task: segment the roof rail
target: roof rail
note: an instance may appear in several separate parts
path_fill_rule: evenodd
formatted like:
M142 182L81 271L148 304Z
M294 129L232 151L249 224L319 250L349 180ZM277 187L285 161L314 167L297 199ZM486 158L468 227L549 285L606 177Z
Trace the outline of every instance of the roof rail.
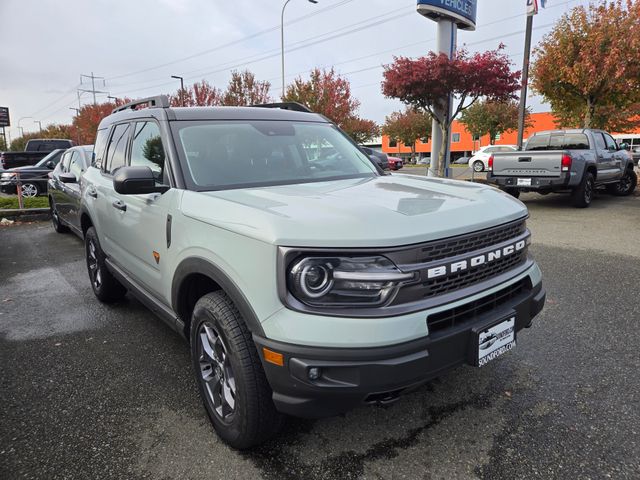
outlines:
M158 95L160 96L149 97L137 100L126 104L116 108L111 112L114 113L122 111L129 109L135 109L136 106L147 104L149 108L166 108L170 107L169 97L165 95Z
M253 107L268 108L275 108L294 111L308 113L315 113L304 105L300 103L296 102L282 102L280 103L276 103L260 104L252 105Z

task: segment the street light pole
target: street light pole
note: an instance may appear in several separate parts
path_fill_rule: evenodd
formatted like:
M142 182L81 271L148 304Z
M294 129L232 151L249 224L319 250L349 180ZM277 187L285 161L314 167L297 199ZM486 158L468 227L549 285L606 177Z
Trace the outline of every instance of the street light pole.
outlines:
M281 97L285 97L285 61L284 38L284 15L286 7L291 0L286 0L282 7L281 18L281 58L282 80L282 90ZM310 2L308 3L317 4L318 0L307 0Z
M42 128L41 121L34 120L34 123L37 123L39 126L39 133L42 133Z
M178 79L180 80L181 87L180 88L180 96L181 106L185 107L184 94L184 81L183 77L174 75L172 75L171 78Z
M17 127L21 132L21 136L24 136L24 128L20 126L21 121L27 119L33 119L33 117L31 116L25 116L27 117L22 117L18 120Z

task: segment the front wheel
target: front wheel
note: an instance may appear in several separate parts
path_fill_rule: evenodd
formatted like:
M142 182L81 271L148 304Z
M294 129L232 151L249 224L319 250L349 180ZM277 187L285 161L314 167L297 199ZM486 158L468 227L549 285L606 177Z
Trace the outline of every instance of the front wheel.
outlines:
M593 174L588 171L583 178L581 184L572 191L572 203L577 208L585 208L589 207L593 199L595 191L595 180Z
M114 302L123 298L126 293L126 289L109 271L105 263L105 255L100 246L96 231L94 227L90 227L85 234L85 247L87 268L93 290L95 295L101 302L108 303Z
M473 164L473 170L476 172L483 172L485 167L484 168L484 163L481 161L475 161Z
M54 230L58 233L65 233L69 231L68 227L62 224L55 204L51 198L49 199L50 207L50 212L52 223Z
M614 184L607 185L607 191L611 194L618 196L627 196L631 194L635 189L637 185L637 174L632 169L627 169L624 174L620 181Z
M192 316L190 332L192 361L200 393L207 413L218 435L229 445L238 449L246 449L262 443L278 431L282 420L282 415L277 412L272 400L272 392L267 380L250 333L237 308L226 294L219 290L205 295L196 302Z

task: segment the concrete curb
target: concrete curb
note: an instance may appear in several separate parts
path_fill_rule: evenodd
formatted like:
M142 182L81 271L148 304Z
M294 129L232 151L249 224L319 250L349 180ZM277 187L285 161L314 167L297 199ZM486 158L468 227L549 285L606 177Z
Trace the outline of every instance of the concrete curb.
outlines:
M50 217L50 212L49 208L30 208L28 209L0 209L0 219L5 218L10 219L16 221L31 221L48 220Z

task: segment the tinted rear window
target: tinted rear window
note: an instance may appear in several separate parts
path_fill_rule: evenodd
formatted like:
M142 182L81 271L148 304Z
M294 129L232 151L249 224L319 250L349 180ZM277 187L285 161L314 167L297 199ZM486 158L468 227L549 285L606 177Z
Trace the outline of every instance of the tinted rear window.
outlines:
M590 148L587 136L583 133L567 133L565 134L543 135L535 135L527 143L525 150L529 151L552 150L587 150Z

